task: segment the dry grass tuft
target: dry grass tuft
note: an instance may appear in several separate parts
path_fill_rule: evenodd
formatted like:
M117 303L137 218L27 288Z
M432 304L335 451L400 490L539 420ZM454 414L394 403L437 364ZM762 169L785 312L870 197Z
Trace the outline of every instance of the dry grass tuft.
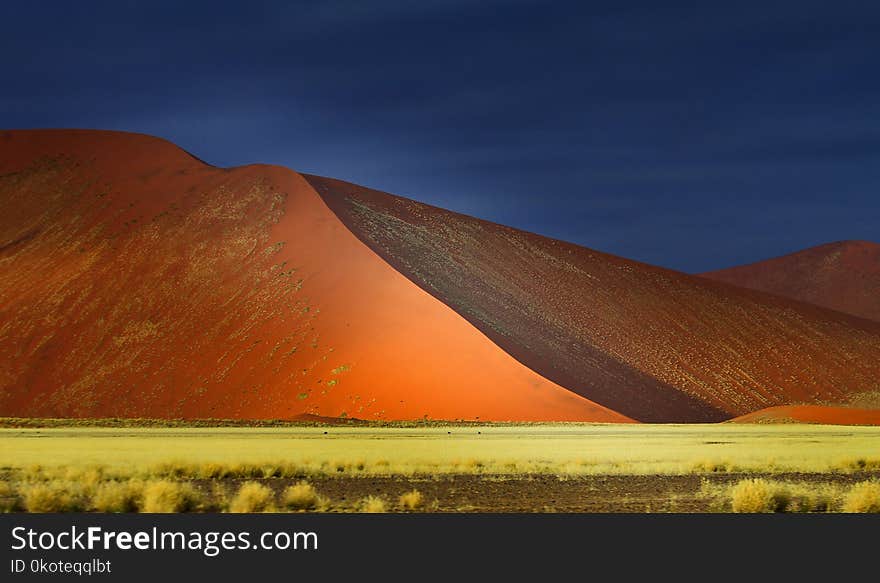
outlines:
M228 490L225 484L219 481L213 481L211 485L210 506L206 509L209 511L224 512L228 511L230 502L229 497Z
M19 486L18 490L23 500L24 507L28 512L37 513L72 512L84 511L86 505L84 499L82 487L76 483L59 480L46 481L48 482L30 483L24 483Z
M166 513L185 512L198 509L202 501L202 497L190 483L165 480L156 480L146 483L143 490L143 504L141 508L142 512L151 513Z
M837 469L841 469L848 472L871 471L875 471L880 470L880 458L872 457L856 457L854 458L845 458L837 464Z
M399 506L404 509L410 511L415 510L422 506L423 502L423 496L418 490L414 489L401 495L398 500Z
M841 486L831 484L786 483L758 478L742 480L728 489L732 512L747 513L772 512L831 512L838 506L841 495Z
M83 467L77 467L72 467L60 468L59 471L63 471L63 475L58 476L68 482L74 482L89 492L93 492L105 479L105 469L101 467L93 467L89 466Z
M247 482L241 486L238 492L229 505L229 512L240 513L272 512L275 510L274 503L274 492L268 487L256 482Z
M831 512L839 505L840 493L840 487L832 484L787 484L788 500L786 506L779 511L785 512Z
M784 511L790 499L788 491L782 484L760 478L741 480L730 489L731 504L733 512L742 513L759 513Z
M91 500L90 509L100 512L111 513L121 513L136 512L143 505L144 483L139 480L129 480L127 481L114 481L104 482L95 487Z
M731 471L734 469L734 465L730 462L725 460L701 460L694 462L691 466L690 471L694 473L726 473Z
M853 485L845 497L842 508L844 512L853 513L876 513L880 512L880 482L876 481L865 481Z
M14 485L6 481L0 481L0 513L12 512L21 509L21 502Z
M368 496L361 501L360 506L360 511L364 513L383 513L387 512L387 504L383 498L375 496Z
M321 499L313 486L305 481L301 481L286 488L282 495L282 501L285 507L294 510L312 510L317 508Z

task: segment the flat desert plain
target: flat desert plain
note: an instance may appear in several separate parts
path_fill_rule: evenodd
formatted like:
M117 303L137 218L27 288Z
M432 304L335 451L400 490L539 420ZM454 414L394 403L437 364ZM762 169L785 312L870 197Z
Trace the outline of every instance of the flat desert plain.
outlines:
M678 425L546 423L373 426L190 427L17 427L9 420L0 431L2 508L14 511L139 511L500 512L621 512L844 511L871 510L872 488L880 477L880 427L852 427L792 424L698 424Z

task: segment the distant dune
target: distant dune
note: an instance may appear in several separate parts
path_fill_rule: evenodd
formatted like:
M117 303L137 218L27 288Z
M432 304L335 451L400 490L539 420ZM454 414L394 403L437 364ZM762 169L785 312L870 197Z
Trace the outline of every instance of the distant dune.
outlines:
M341 182L263 164L227 169L211 167L165 140L136 134L78 130L0 131L0 416L280 419L319 418L699 422L723 420L774 406L805 402L841 403L876 389L880 371L880 324L807 304L642 264Z
M861 409L845 407L834 407L814 405L791 405L789 406L779 406L757 411L731 420L737 423L797 423L843 425L880 425L880 409Z
M880 322L880 244L866 241L844 241L814 247L784 256L746 265L705 273L705 277L720 281L814 304Z

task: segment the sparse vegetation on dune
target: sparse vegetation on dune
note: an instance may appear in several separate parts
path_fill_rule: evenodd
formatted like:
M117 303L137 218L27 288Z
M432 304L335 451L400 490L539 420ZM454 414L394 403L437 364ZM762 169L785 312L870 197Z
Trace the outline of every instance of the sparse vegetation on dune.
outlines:
M853 393L848 400L848 404L853 407L868 409L880 409L880 387L879 389L857 393Z

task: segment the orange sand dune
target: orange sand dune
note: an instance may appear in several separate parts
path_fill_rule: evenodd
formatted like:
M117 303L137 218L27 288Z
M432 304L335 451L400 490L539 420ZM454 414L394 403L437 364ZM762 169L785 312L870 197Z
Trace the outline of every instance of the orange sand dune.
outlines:
M844 241L814 247L781 257L703 274L707 278L803 301L880 322L880 244L866 241Z
M875 390L880 373L880 323L764 293L645 265L345 183L262 164L232 169L212 168L164 140L135 134L68 130L0 132L0 403L0 416L300 418L304 415L371 419L568 420L603 421L718 421L770 407L807 402L843 403Z
M518 362L454 311L412 283L357 239L300 175L284 168L258 165L232 169L211 168L168 142L146 136L107 131L0 131L0 416L290 418L303 414L380 419L445 419L630 421L625 417L555 384Z
M742 423L797 423L843 425L880 425L880 410L862 409L813 405L793 405L789 406L779 406L757 411L731 420L731 422Z
M337 180L305 176L342 220L360 239L425 290L456 310L512 355L538 373L587 398L640 421L665 422L718 421L771 406L810 401L845 402L852 394L874 390L880 374L880 324L825 309L635 262L437 208Z

